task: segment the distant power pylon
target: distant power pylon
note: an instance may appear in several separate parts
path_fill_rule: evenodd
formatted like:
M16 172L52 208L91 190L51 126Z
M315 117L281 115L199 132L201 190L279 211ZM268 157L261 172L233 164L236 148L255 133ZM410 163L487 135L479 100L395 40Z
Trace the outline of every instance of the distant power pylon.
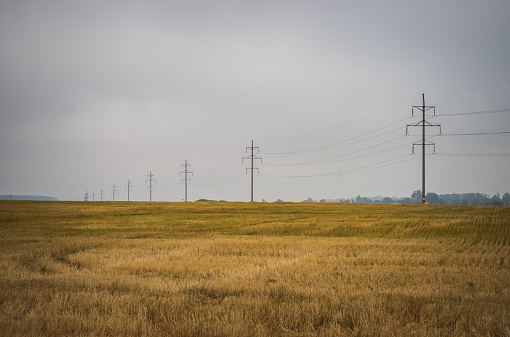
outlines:
M100 200L103 201L103 197L104 193L102 188L100 191Z
M154 175L153 176L151 170L149 175L146 176L150 179L146 180L146 185L148 181L149 182L149 186L147 186L150 192L150 201L152 201L152 191L155 186L151 183L155 182L153 183L157 182L153 179Z
M87 189L84 195L84 201L89 201L89 195Z
M111 191L112 195L112 200L115 201L115 196L117 192L116 187L116 185L114 184Z
M422 94L422 106L412 106L412 115L414 118L414 110L416 109L422 111L422 120L414 124L407 125L406 130L406 134L407 136L408 127L413 126L422 126L422 138L421 143L413 143L413 149L412 151L414 155L414 147L421 145L422 149L422 203L425 204L425 198L426 194L425 189L425 156L426 158L425 150L425 146L434 146L433 154L435 151L435 143L426 140L426 127L439 127L439 133L441 133L441 126L438 124L432 124L425 120L425 115L427 110L434 109L434 117L435 115L435 106L426 106L425 101L424 94Z
M251 150L251 156L245 157L243 157L242 162L244 163L245 158L246 159L250 159L251 163L250 167L246 168L246 174L249 168L251 171L251 202L253 202L254 179L254 172L255 168L259 173L259 168L254 167L254 160L260 160L262 164L262 158L260 157L255 157L254 154L254 150L257 150L257 153L259 153L259 147L254 147L253 141L252 139L251 147L246 147L246 152L248 152L248 150Z
M182 173L184 173L184 179L181 180L181 182L184 181L185 185L185 196L184 201L187 202L187 190L188 180L191 184L191 179L188 179L188 176L189 172L192 176L194 172L188 171L188 167L191 168L191 164L187 164L187 160L185 160L185 164L183 164L182 163L181 168L184 167L184 171L183 172L179 172L179 176Z
M126 185L127 195L127 201L130 201L130 192L132 192L132 181L131 183L129 178L128 181Z

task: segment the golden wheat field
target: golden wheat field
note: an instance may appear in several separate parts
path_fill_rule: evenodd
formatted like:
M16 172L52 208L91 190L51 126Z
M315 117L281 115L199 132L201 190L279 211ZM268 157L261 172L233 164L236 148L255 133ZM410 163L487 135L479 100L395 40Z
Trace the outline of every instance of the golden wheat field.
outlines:
M0 336L355 336L510 336L510 207L307 203L224 203L30 202L2 201L0 207Z

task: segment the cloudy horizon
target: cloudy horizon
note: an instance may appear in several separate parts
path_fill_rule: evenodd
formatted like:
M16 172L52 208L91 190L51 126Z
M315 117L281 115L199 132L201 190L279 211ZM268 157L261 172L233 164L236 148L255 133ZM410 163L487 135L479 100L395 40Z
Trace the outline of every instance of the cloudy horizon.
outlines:
M421 142L421 128L410 127L406 136L406 125L420 122L420 117L411 118L412 105L421 105L424 93L427 105L435 105L437 117L427 116L427 121L442 128L428 127L426 138L436 146L427 146L427 192L444 193L478 192L490 194L510 192L509 168L510 110L510 3L506 1L431 1L419 4L406 1L370 2L346 1L291 2L207 1L44 1L19 1L0 2L0 194L27 194L55 196L61 200L82 200L86 191L96 198L102 189L108 201L114 184L118 190L116 200L127 200L126 182L133 182L132 200L148 200L147 174L154 173L153 201L179 201L184 198L183 167L185 160L192 166L187 200L204 199L250 201L250 182L247 146L258 147L254 199L294 201L379 195L404 197L421 188L421 147L411 145Z

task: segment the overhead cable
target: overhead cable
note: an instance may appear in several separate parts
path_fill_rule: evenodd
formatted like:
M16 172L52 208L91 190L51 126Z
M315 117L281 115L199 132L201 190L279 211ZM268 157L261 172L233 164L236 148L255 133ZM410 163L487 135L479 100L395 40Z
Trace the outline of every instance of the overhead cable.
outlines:
M473 112L456 113L450 114L442 114L436 115L433 117L447 117L452 116L469 115L488 114L493 113L510 112L510 109L500 109L498 110L492 110Z
M467 88L455 90L448 91L436 93L428 94L426 95L431 96L440 95L454 93L465 91L473 90L488 87L495 86L499 85L506 84L510 83L510 80L506 81L483 85Z
M265 177L284 178L301 178L318 177L339 175L358 172L377 168L392 165L403 162L411 160L418 158L419 157L413 156L410 158L393 163L389 163L412 155L406 154L406 155L387 160L376 163L355 168L342 171L338 171L320 174L308 175L285 176L279 175L274 175L262 174L260 175Z
M328 144L312 148L294 151L284 152L264 152L261 154L268 155L283 155L304 153L315 152L327 150L344 146L350 145L361 142L395 132L400 130L400 128L394 129L390 131L377 135L345 144L346 142L368 135L386 128L399 123L411 117L407 117L405 118L377 129L368 132L361 135L345 139L344 140Z
M435 155L442 156L481 156L479 157L486 156L493 156L497 157L499 156L503 157L506 156L510 156L510 153L438 153Z
M351 124L359 121L364 120L377 115L396 108L415 100L420 97L415 97L413 98L401 103L386 109L361 117L360 118L343 123L331 126L327 128L322 129L306 133L286 137L269 139L261 140L256 140L259 142L265 142L285 140L309 135L323 132L343 126Z
M290 166L313 165L317 165L328 164L337 162L344 161L366 157L390 151L407 146L413 144L412 142L408 143L394 147L376 152L377 153L370 153L353 157L348 158L344 158L333 160L327 161L321 160L305 162L298 163L278 164L264 164L264 166ZM386 143L375 145L368 148L356 151L330 158L329 159L342 157L354 154L372 148L373 148ZM395 140L401 138L401 137L394 139ZM387 141L390 142L392 141Z
M510 134L510 131L503 131L501 132L491 132L473 133L467 133L449 134L440 134L440 136L470 136L489 135L495 135L506 134Z

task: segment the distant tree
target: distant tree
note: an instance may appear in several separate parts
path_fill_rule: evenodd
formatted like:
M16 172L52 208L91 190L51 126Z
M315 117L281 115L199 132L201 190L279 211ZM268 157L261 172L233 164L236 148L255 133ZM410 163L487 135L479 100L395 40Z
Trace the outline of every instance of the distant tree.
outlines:
M422 194L421 190L418 190L414 191L411 195L411 199L412 199L416 202L421 202L422 198Z
M440 197L444 202L446 204L462 204L462 202L458 194L452 193L454 194L441 194Z
M491 200L491 205L503 206L501 205L503 205L502 199L501 201L500 196L498 192L497 194L493 196L490 200Z
M355 200L358 203L373 203L374 201L370 199L369 199L366 197L362 197L359 195L358 195Z
M414 201L411 198L407 197L404 198L398 201L401 203L404 204L410 204Z
M303 202L314 202L314 200L310 197L309 197Z
M499 192L490 198L490 195L479 193L468 193L458 194L454 193L450 194L442 194L438 196L434 193L428 193L426 197L427 203L436 204L452 204L475 205L510 205L510 193L505 193L501 198ZM415 197L417 193L420 197L417 201L415 198L405 198L396 201L402 203L406 203L409 199L409 202L417 202L421 201L421 196L420 191L415 191L412 196Z
M434 204L444 204L444 202L436 193L430 192L428 193L427 194L425 200L427 203Z
M502 201L504 205L510 205L510 195L507 191L506 193L504 193L502 198L501 201Z
M277 202L283 202L283 200L281 199L277 199Z
M320 202L323 203L327 201L325 199L321 199Z
M262 199L262 202L267 202L266 199Z
M463 194L461 200L463 205L464 204L466 205L471 204L475 204L477 198L475 193L465 193L467 194Z
M463 195L462 202L463 204L476 205L490 205L491 201L488 197L488 195L480 194L482 193L468 193Z
M384 197L381 202L384 203L388 203L386 204L393 203L394 203L394 200L392 198L388 197Z

